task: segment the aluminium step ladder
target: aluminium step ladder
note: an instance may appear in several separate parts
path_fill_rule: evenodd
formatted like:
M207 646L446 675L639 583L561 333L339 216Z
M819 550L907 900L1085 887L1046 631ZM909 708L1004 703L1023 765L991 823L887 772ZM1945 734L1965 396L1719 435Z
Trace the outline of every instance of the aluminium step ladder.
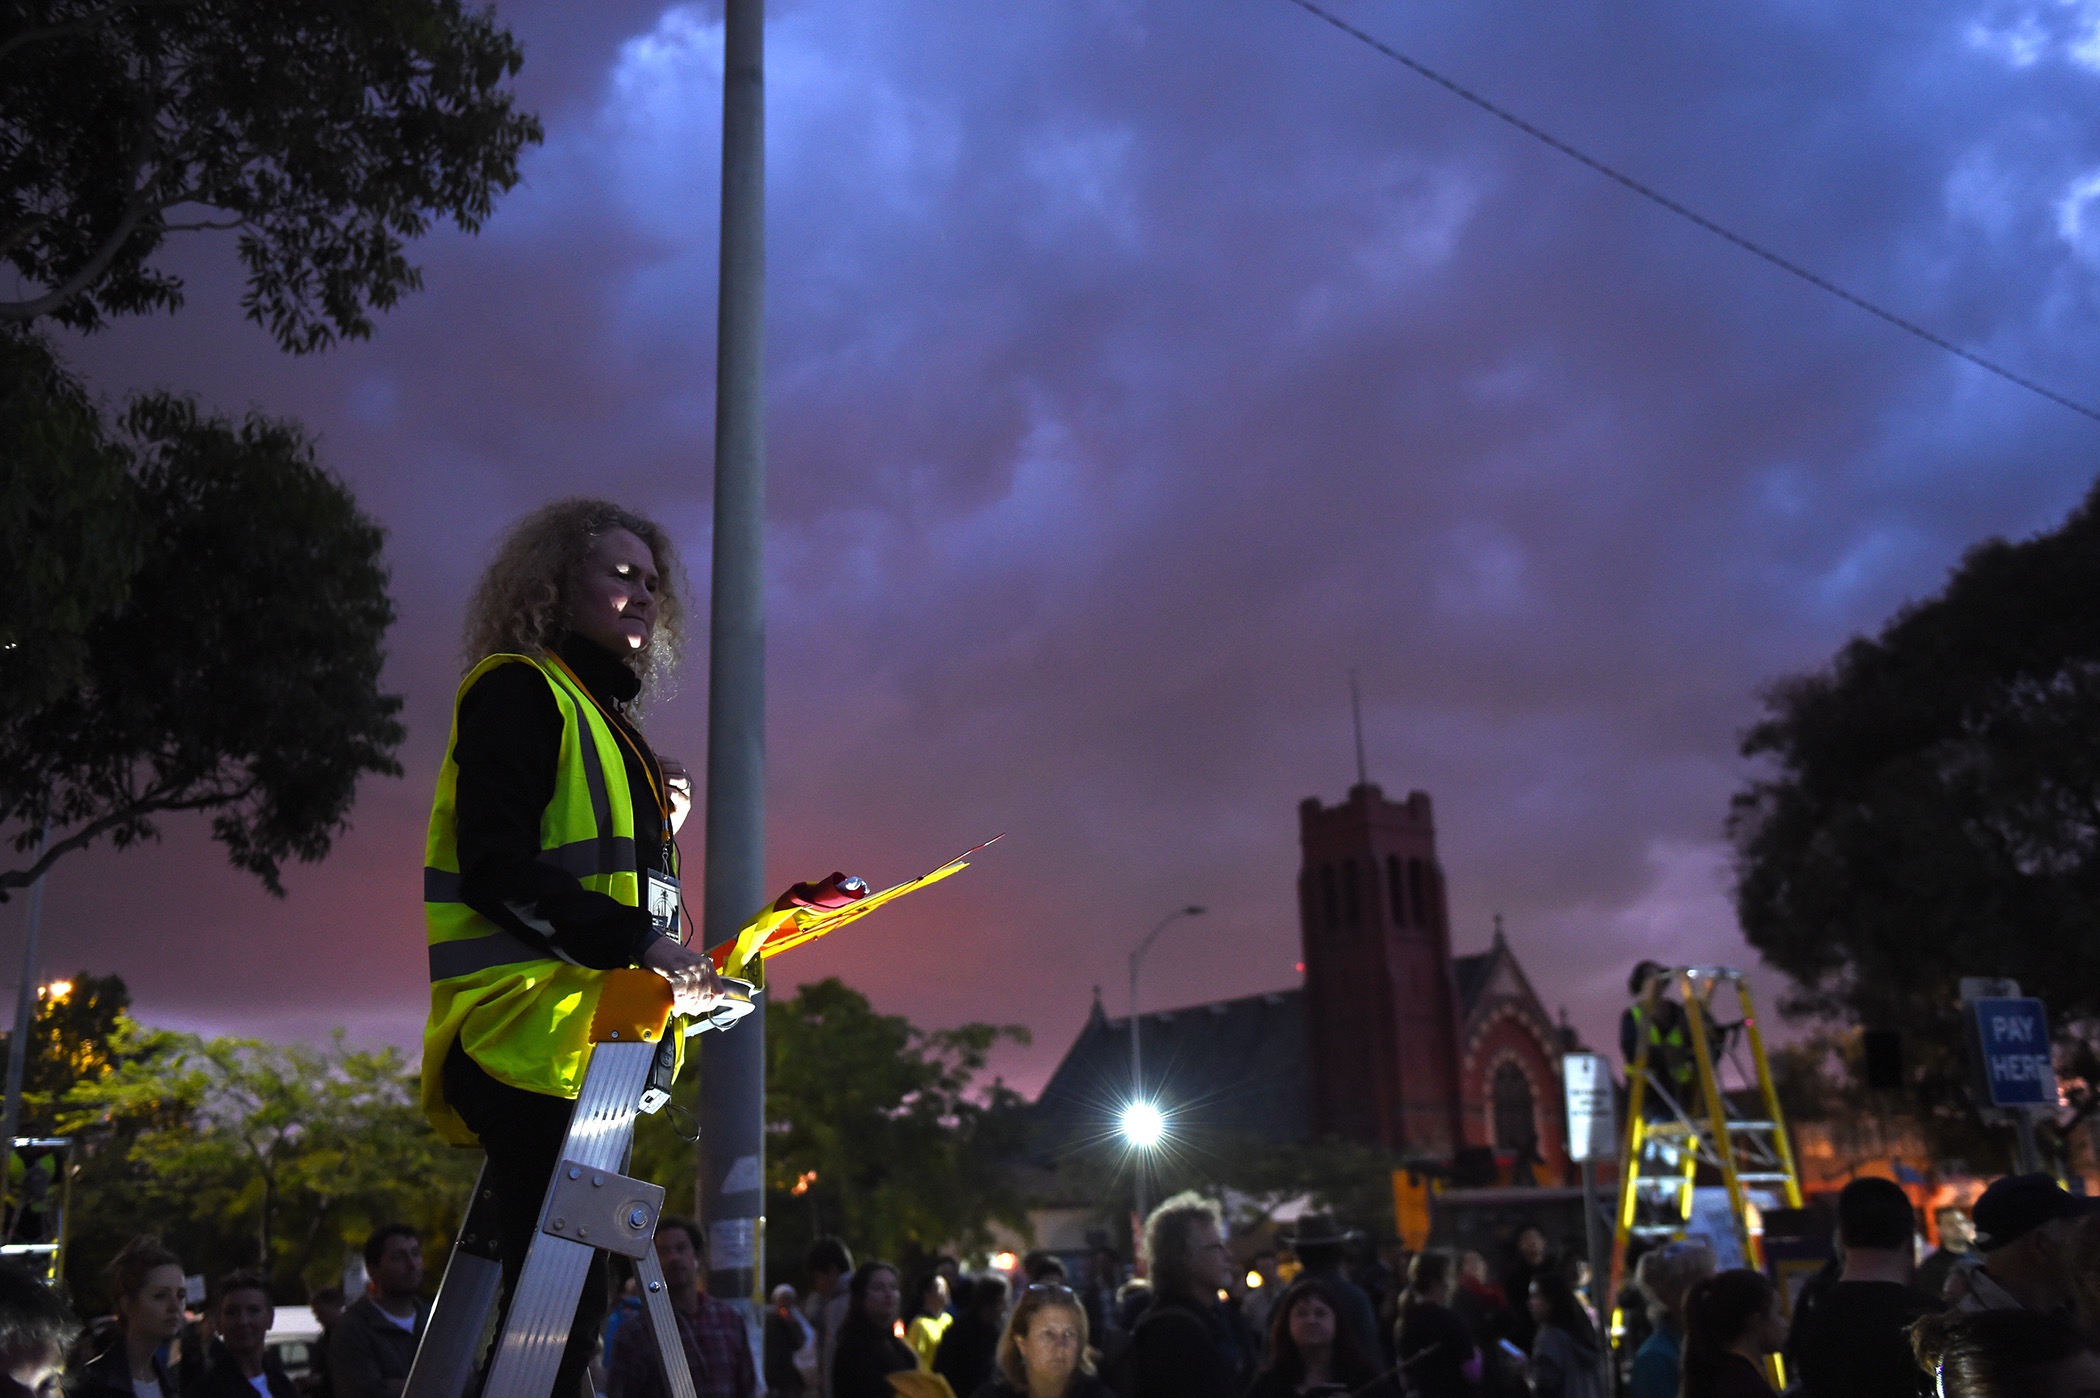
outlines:
M659 1110L667 1100L677 1047L669 982L648 970L620 970L609 973L590 1026L591 1057L534 1235L490 1355L480 1398L549 1398L583 1287L597 1252L609 1251L631 1258L642 1292L643 1310L670 1398L696 1398L675 1318L653 1246L664 1197L662 1187L625 1175L636 1114ZM501 1271L490 1191L478 1180L404 1389L403 1398L465 1398L500 1289ZM686 1034L727 1027L754 1009L751 984L725 977L730 995L685 1027Z

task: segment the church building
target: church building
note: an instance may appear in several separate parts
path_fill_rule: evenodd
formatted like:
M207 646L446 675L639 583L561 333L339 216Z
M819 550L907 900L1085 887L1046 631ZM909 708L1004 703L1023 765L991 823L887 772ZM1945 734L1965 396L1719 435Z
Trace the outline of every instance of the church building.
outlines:
M1170 1114L1178 1137L1225 1147L1234 1138L1303 1142L1334 1137L1375 1145L1406 1159L1448 1164L1463 1152L1478 1162L1491 1150L1499 1167L1534 1171L1539 1184L1560 1183L1568 1170L1558 1064L1573 1038L1550 1018L1497 927L1487 951L1455 957L1430 799L1420 790L1395 803L1374 784L1359 783L1334 807L1310 797L1299 806L1301 860L1297 897L1304 978L1300 987L1144 1014L1139 1022L1146 1094ZM1050 1139L1086 1140L1130 1093L1130 1019L1108 1015L1097 997L1091 1015L1043 1091L1035 1112Z

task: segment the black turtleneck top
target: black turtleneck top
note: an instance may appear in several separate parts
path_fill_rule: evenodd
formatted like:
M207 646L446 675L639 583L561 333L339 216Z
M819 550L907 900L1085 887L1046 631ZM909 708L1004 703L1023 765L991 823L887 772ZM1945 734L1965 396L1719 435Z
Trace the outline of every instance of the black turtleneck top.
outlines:
M645 907L629 907L539 860L541 819L555 792L562 718L546 678L536 668L510 663L493 669L474 683L460 700L455 741L457 837L462 901L504 929L571 962L600 970L636 965L656 936ZM596 644L571 634L555 649L654 768L655 756L622 710L640 691L640 679L618 657ZM635 847L643 869L665 870L668 833L651 790L649 772L625 743L621 745L634 806Z

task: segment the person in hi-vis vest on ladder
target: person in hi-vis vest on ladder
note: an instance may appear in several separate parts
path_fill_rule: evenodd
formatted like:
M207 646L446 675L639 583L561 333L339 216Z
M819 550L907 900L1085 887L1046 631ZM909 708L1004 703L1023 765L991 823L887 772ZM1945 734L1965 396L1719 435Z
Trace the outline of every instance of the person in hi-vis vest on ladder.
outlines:
M653 970L671 982L676 1014L697 1014L720 999L723 988L707 955L682 945L676 833L690 803L691 781L682 765L654 754L635 722L635 704L675 663L680 615L676 557L659 526L607 502L574 498L549 505L519 522L502 541L469 603L465 628L467 675L460 685L425 848L425 902L432 995L424 1042L421 1104L445 1140L486 1150L485 1187L495 1191L506 1311L589 1059L588 1029L607 972L632 966ZM579 1398L606 1304L601 1272L584 1286L553 1398Z

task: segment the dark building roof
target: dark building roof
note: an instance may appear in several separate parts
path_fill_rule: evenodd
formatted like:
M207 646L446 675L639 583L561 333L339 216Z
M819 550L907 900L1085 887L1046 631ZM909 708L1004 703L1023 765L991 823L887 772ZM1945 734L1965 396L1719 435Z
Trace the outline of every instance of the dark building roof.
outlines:
M1153 1101L1178 1118L1177 1133L1187 1139L1255 1136L1269 1141L1301 1142L1311 1137L1311 1107L1304 990L1293 988L1141 1015L1140 1044L1145 1085ZM1038 1152L1045 1160L1110 1136L1131 1093L1129 1018L1108 1016L1097 996L1088 1020L1044 1088L1035 1105ZM1461 1021L1468 1016L1490 976L1498 951L1453 958Z
M1496 950L1484 953L1454 957L1452 964L1461 1021L1470 1016L1491 977L1497 957Z
M1302 990L1292 989L1142 1015L1140 1041L1145 1085L1150 1099L1188 1123L1199 1122L1206 1132L1299 1141L1308 1135L1307 1058ZM1131 1097L1131 1049L1128 1017L1109 1018L1097 998L1085 1026L1044 1088L1034 1110L1044 1149L1054 1151L1086 1144L1113 1130L1119 1113Z

